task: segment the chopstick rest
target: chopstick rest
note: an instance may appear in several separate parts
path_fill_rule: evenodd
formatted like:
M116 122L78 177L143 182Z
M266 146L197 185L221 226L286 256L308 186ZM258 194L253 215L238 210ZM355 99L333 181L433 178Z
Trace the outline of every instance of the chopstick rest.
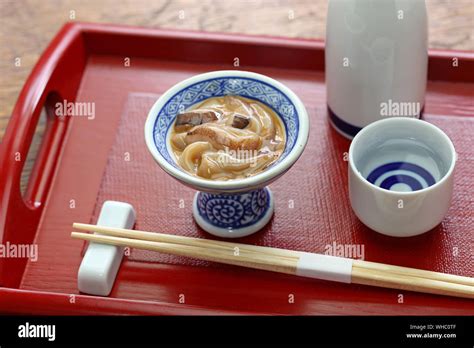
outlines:
M121 262L123 257L123 247L90 242L82 261L78 273L78 288L81 292L94 295L107 296L110 294L112 288ZM136 215L132 205L124 202L114 201L106 201L103 205L97 223L97 225L120 228L132 228L135 222Z
M296 270L296 274L300 276L346 283L351 283L353 259L344 258L328 255L302 252L297 263Z

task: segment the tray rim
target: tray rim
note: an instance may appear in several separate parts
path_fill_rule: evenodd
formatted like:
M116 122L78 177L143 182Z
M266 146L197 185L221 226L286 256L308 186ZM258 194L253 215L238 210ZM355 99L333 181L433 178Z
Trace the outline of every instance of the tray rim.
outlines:
M0 151L0 198L0 237L3 241L14 188L11 179L17 177L22 168L11 163L8 155L14 149L25 149L31 134L31 125L35 120L34 115L38 108L45 100L50 82L56 67L75 40L85 40L83 36L88 33L101 33L117 35L139 35L144 37L165 38L214 42L232 42L288 48L301 48L314 49L324 52L324 41L320 39L296 38L256 35L220 33L189 30L159 29L110 24L99 24L83 22L66 23L43 52L26 81L19 95L5 133ZM68 297L68 294L30 290L8 287L0 287L0 312L9 307L8 301L27 297L34 302L38 298L47 302L63 297ZM471 64L474 64L474 51L429 49L430 59L441 60L452 59L454 56ZM177 306L163 302L100 297L100 301L112 304L108 308L112 311L114 301L129 301L137 304L137 309L142 303L155 306L159 304L163 311L155 310L154 314L166 314L174 312ZM36 226L33 232L36 233L37 225L42 215L44 205L34 209L26 205L22 207L13 207L18 211L24 212L33 222ZM225 314L226 310L217 310L209 308L187 306L179 308L190 314ZM75 294L79 298L90 298L94 296ZM236 311L231 311L232 314L246 314ZM260 314L255 311L249 314Z

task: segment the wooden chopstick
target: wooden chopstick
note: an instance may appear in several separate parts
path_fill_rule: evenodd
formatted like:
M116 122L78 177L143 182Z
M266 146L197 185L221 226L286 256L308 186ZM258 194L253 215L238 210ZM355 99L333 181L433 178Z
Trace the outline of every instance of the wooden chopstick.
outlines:
M72 232L71 237L101 243L123 246L128 246L136 248L195 258L210 261L276 272L291 274L296 274L299 257L301 253L282 249L247 245L238 243L215 241L147 232L121 229L82 224L75 224L75 228L107 234L113 234L113 236ZM366 264L359 260L354 260L352 271L352 283L423 292L460 297L474 298L474 288L470 283L472 278L457 276L402 267L373 263ZM450 279L450 282L426 277L427 276ZM239 249L238 254L234 253L236 245ZM458 283L453 280L460 280L464 283ZM404 273L405 269L409 270L408 274ZM122 238L126 236L132 238Z
M126 238L84 233L72 232L71 237L88 241L120 246L127 246L135 248L194 258L221 263L246 267L283 273L294 274L296 269L297 259L293 260L272 255L240 252L238 256L232 252L215 249L187 245L183 245Z
M467 277L443 273L412 268L379 263L366 261L362 260L353 260L353 269L355 268L371 270L377 270L391 273L396 274L409 275L422 278L442 281L465 285L474 286L474 278Z
M74 223L73 226L76 230L96 232L113 236L152 241L163 242L210 248L214 247L235 252L237 247L239 252L244 251L274 255L298 260L302 252L270 247L258 246L237 243L211 240L143 231L117 228L78 223ZM407 275L453 283L474 286L474 278L460 276L411 268L378 263L360 260L353 260L353 268L379 270L389 273Z
M224 250L231 250L234 252L239 252L243 250L250 252L270 254L298 260L301 253L297 251L269 247L249 245L238 243L220 241L174 235L151 232L118 228L107 227L80 223L74 223L73 228L82 231L88 231L100 233L113 236L152 241L161 242L173 243L177 244L204 247L208 248L213 247Z
M352 268L352 283L404 290L442 295L469 298L474 298L474 287L462 284L448 282L399 274L388 273L378 270L356 268Z

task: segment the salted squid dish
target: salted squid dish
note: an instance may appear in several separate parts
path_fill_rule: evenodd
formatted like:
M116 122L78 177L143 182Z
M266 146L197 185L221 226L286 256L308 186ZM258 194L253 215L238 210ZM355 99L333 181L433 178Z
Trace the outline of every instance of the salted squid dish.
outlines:
M228 180L245 178L256 174L266 169L280 157L285 147L285 129L279 116L270 108L261 102L238 96L223 96L210 98L177 115L170 137L171 146L177 162L185 171L202 178L213 180Z

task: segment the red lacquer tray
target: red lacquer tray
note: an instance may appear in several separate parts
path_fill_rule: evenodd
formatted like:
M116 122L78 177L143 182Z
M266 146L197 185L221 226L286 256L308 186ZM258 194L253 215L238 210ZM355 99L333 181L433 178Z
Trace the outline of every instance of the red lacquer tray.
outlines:
M468 300L355 285L346 285L198 261L136 250L124 259L110 298L80 294L77 289L77 273L85 244L70 238L72 222L95 222L102 202L109 199L131 202L138 211L136 229L212 238L197 227L192 218L191 201L194 192L175 181L158 168L144 145L143 126L148 110L157 97L175 83L194 74L221 69L234 69L234 58L239 57L240 69L259 72L280 80L298 94L307 107L311 122L310 140L304 154L293 168L272 186L276 200L275 216L264 230L239 242L324 253L330 246L363 245L366 260L420 268L473 277L472 250L474 180L472 174L474 121L473 117L474 54L469 52L430 51L428 90L424 118L444 129L453 140L459 156L453 205L442 224L422 236L404 239L386 237L371 231L360 223L350 209L347 192L347 164L343 159L350 143L329 127L326 116L324 74L324 43L317 41L170 31L94 24L74 23L64 27L43 54L20 94L2 145L0 163L0 239L2 243L37 244L40 252L37 261L18 258L0 258L0 313L75 314L474 314L474 303ZM23 161L14 161L16 153L27 154L42 107L52 113L55 103L63 100L95 103L95 119L49 117L45 136L24 200L19 192Z

